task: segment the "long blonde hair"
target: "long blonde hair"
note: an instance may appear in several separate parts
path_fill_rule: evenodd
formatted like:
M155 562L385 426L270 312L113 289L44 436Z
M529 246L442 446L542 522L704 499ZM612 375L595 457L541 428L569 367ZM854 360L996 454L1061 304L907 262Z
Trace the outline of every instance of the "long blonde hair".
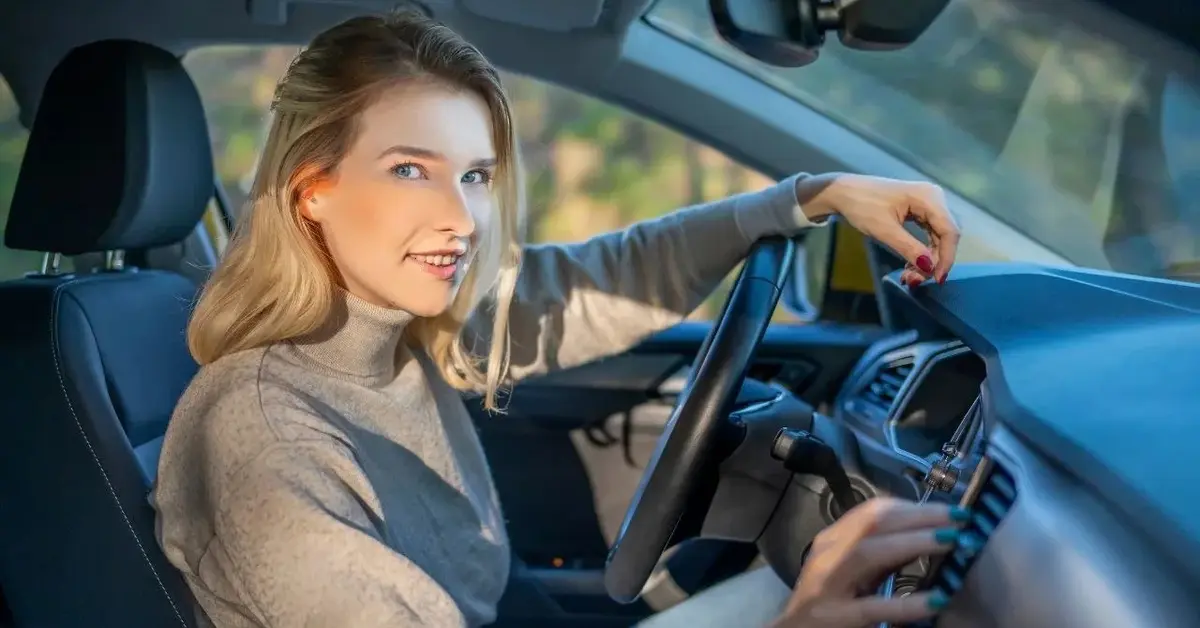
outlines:
M399 84L421 80L482 96L490 111L498 163L493 186L499 211L481 237L477 253L450 308L439 317L418 319L405 330L407 341L421 346L454 388L484 393L487 408L498 410L497 396L506 381L509 361L508 318L520 257L520 235L523 217L523 192L511 110L496 71L480 52L448 28L417 12L352 18L318 35L293 61L275 90L272 121L248 202L226 252L202 292L187 330L190 353L202 365L233 353L296 338L316 331L331 315L340 282L318 228L298 213L300 193L312 183L333 173L356 137L359 114L383 91ZM477 355L463 328L467 320L485 302L491 312L486 355Z

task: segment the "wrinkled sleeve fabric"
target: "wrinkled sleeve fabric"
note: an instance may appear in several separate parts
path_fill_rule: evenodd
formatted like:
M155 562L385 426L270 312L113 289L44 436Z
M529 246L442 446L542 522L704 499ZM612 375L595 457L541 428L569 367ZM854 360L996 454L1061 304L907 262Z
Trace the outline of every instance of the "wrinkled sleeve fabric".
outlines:
M576 366L627 350L650 335L681 322L713 292L745 256L756 240L771 235L792 235L819 224L809 220L797 203L795 189L800 173L766 189L683 209L578 243L526 246L509 317L512 353L510 374L516 380ZM482 334L490 328L490 320L471 321Z
M365 627L455 627L467 624L451 596L424 571L385 543L378 502L365 476L349 450L332 438L274 444L239 469L221 496L215 522L219 556L212 557L225 577L239 588L249 611L263 627L275 628L342 626Z

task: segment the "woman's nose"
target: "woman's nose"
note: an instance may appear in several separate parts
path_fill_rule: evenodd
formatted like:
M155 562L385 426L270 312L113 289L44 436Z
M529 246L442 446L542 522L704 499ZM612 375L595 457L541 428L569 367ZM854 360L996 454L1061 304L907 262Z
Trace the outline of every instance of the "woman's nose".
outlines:
M443 231L449 232L459 237L468 238L474 235L476 227L475 219L472 213L469 200L463 193L461 189L448 190L444 196L445 200L438 219L438 228Z

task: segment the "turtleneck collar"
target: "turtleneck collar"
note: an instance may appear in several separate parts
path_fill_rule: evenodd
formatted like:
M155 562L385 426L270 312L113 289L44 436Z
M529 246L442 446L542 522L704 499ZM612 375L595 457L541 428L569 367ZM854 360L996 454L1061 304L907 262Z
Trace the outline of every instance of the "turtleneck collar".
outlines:
M343 290L339 290L339 296L335 298L330 317L322 327L310 334L292 341L293 345L304 355L327 369L358 380L365 380L369 383L385 383L394 380L398 346L404 329L415 317L406 311L381 307L367 302Z

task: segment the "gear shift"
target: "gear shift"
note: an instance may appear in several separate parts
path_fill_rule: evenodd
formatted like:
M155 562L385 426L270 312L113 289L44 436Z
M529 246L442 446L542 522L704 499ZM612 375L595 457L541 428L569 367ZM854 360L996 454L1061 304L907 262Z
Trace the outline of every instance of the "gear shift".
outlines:
M830 446L806 431L788 428L784 428L777 433L771 449L772 457L783 462L785 468L794 473L820 476L827 482L833 497L843 514L861 502L858 492L854 490L849 478L836 453Z

